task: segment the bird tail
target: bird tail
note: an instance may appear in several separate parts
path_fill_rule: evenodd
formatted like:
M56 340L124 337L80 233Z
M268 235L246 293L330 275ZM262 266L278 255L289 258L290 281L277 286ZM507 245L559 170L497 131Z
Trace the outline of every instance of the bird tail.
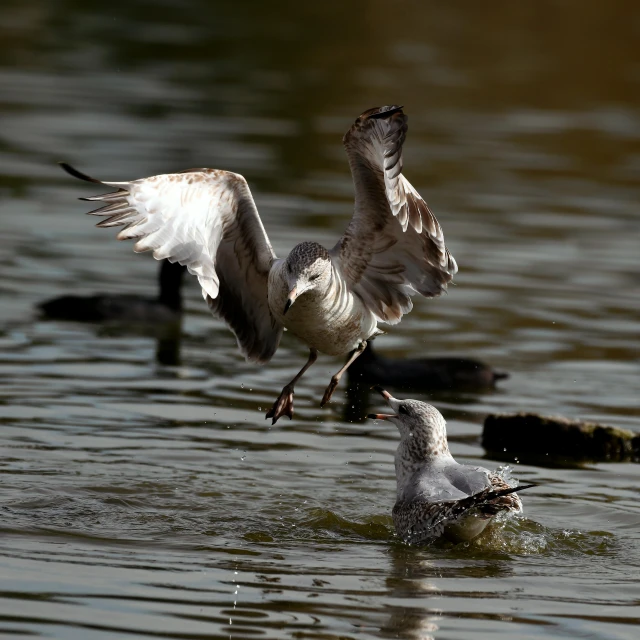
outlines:
M492 488L486 489L465 499L459 501L456 505L456 510L458 510L458 517L467 511L469 516L473 512L482 517L490 518L502 511L521 511L521 503L516 493L537 486L536 484L531 484L497 490Z

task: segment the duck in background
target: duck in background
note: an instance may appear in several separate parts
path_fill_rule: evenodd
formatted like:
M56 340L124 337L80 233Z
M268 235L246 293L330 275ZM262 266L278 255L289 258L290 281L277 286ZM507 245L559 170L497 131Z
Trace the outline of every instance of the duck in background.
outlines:
M396 359L379 355L370 341L364 352L352 365L348 372L347 402L345 406L344 418L346 422L358 423L363 422L366 417L370 403L370 388L376 385L420 392L488 391L494 388L497 381L509 377L508 373L495 371L487 364L474 359L457 357L421 358Z
M370 342L364 352L348 369L349 383L359 383L366 386L379 385L419 391L475 389L490 389L495 387L496 381L507 378L507 373L495 371L489 365L474 359L455 357L400 359L388 358L377 353Z
M182 310L182 300L181 289L185 267L181 265L164 260L159 271L159 294L157 298L148 298L127 294L98 294L86 296L68 295L51 299L37 305L43 316L50 319L83 322L116 322L139 324L161 324L179 321Z
M149 298L128 294L98 294L85 296L69 295L58 297L41 303L37 305L43 317L53 320L71 321L93 323L101 323L135 332L144 329L145 335L152 334L156 339L156 359L159 364L176 367L180 362L180 324L182 312L182 298L181 289L185 267L165 260L161 263L159 274L159 294L157 298Z

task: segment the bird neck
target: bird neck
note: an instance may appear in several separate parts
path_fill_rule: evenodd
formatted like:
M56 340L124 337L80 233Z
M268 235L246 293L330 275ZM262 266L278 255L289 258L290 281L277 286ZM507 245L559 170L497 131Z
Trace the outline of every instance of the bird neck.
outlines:
M446 463L453 460L445 440L444 449L426 449L421 443L402 441L397 450L395 457L395 467L397 483L397 496L398 500L404 499L416 489L416 478L425 467L431 467Z
M420 465L451 457L446 436L445 430L433 430L426 434L417 432L402 440L396 452L396 459L402 460L405 465Z
M185 267L177 263L171 263L167 260L164 260L161 266L159 278L159 287L160 289L159 302L173 310L179 311L182 307L182 302L181 289Z

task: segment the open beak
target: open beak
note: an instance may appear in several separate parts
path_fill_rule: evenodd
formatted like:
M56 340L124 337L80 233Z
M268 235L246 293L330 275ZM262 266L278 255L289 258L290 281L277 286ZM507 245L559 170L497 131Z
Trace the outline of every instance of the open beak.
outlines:
M384 399L388 401L392 399L394 399L393 398L390 393L385 390L379 385L375 385L371 387L373 389L382 395Z
M371 388L373 389L382 395L385 400L397 402L390 393L385 390L379 385L375 385ZM398 417L397 414L368 414L366 418L372 419L383 420L387 420Z
M294 286L289 293L287 300L284 307L283 315L287 315L286 314L295 301L298 295L297 290L297 286Z

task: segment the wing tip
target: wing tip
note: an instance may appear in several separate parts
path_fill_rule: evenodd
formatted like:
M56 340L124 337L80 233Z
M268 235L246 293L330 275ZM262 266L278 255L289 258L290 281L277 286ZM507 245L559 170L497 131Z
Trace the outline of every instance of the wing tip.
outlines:
M404 105L386 105L388 106L377 107L367 110L361 115L369 119L385 119L399 113L403 113Z
M521 485L517 486L499 490L489 489L488 493L488 497L490 501L498 498L508 496L517 492L526 490L527 489L538 487L538 483L529 483L531 484Z
M104 184L104 183L81 172L73 167L69 164L65 162L58 162L59 166L66 172L73 177L85 181L98 184Z

